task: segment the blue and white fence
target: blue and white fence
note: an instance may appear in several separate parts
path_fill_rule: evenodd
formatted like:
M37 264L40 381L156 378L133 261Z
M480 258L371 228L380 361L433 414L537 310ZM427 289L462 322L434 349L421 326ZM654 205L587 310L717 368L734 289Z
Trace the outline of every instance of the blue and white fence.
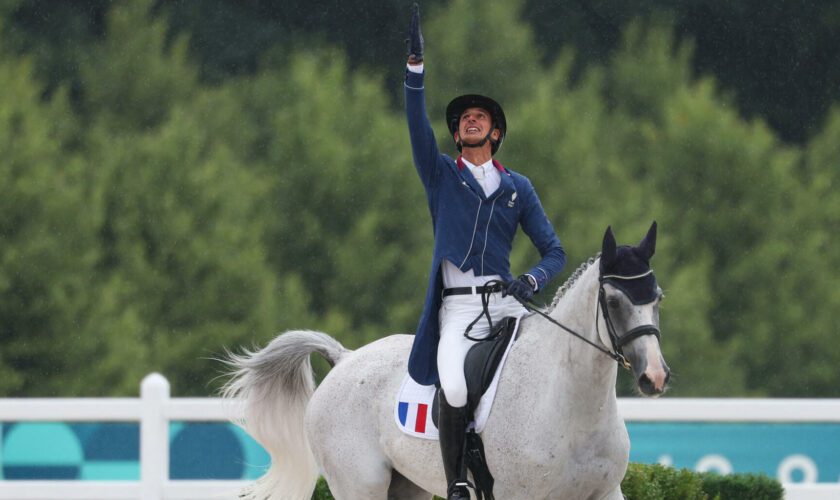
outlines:
M215 398L170 398L168 381L160 375L152 374L143 379L140 398L22 399L0 399L0 423L2 430L0 460L0 500L49 499L80 500L140 499L146 500L235 499L241 486L261 475L269 460L264 451L239 428L226 423L232 409ZM719 472L761 472L782 480L789 500L840 499L840 400L750 399L662 399L657 400L621 399L619 405L632 439L631 460L636 462L659 463L699 470L715 470Z
M170 464L172 455L170 446L189 425L228 421L229 409L216 398L170 398L169 382L160 374L150 374L142 381L140 398L0 399L0 420L3 424L3 445L0 452L3 478L0 482L0 500L42 499L83 500L176 500L234 499L249 478L261 475L260 466L242 473L236 479L173 479ZM245 461L240 450L229 447L217 452L230 454L222 459ZM199 440L198 446L210 444L222 434L218 432ZM195 458L199 461L219 459L205 455ZM108 456L108 446L122 450ZM230 426L228 432L237 432L238 428Z
M668 397L656 400L624 399L619 400L620 410L626 421L631 441L631 460L635 462L656 463L702 471L763 473L780 480L784 484L788 500L840 500L840 399L693 399Z

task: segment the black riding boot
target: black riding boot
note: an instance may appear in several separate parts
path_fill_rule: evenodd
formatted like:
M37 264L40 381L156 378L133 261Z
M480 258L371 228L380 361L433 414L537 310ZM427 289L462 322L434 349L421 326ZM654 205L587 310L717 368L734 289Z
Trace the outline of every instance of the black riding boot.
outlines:
M439 437L445 473L448 486L447 500L469 500L470 496L467 488L466 471L464 463L464 453L468 415L467 406L455 408L449 405L442 391L439 391Z

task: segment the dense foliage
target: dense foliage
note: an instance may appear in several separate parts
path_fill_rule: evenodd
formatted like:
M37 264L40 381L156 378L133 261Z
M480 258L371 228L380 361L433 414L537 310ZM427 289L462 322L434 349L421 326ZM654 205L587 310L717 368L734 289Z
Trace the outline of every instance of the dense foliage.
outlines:
M622 492L628 500L722 500L722 497L709 496L703 488L702 475L685 469L676 469L659 465L651 465L630 463L622 483ZM726 477L730 479L736 476L731 475Z
M622 482L622 491L628 500L778 500L784 499L784 489L778 481L765 475L740 473L724 475L713 473L700 473L682 469L676 469L655 464L643 464L631 463Z
M525 0L517 17L527 22L534 34L536 52L544 62L552 62L565 47L574 47L577 53L575 74L592 63L604 63L622 45L622 30L637 20L661 20L673 25L676 39L697 41L691 66L700 73L712 73L725 87L735 90L734 101L747 117L763 117L784 140L801 143L818 133L833 102L840 98L840 52L834 49L840 44L840 0L767 2L760 0L677 2L670 0ZM413 0L320 0L316 6L304 0L154 0L153 12L166 18L169 38L189 34L191 51L204 81L219 82L233 75L254 74L260 70L260 60L270 54L286 53L322 41L343 47L351 65L378 69L389 83L389 96L398 97L400 75L390 69L405 56L401 41L405 35L404 17ZM105 32L105 21L111 0L6 0L0 3L0 16L8 12L9 22L5 33L16 51L38 54L38 71L51 89L63 82L77 88L84 86L78 80L76 57ZM492 29L470 44L472 52L485 56L488 45L503 41ZM420 0L423 12L449 8L444 0Z
M220 365L212 360L226 349L264 343L285 328L322 329L354 348L391 332L412 332L420 312L431 253L431 231L423 191L412 166L404 117L392 104L404 68L401 59L385 70L352 63L355 55L322 39L262 55L251 72L211 80L191 48L188 30L171 30L170 10L150 0L101 2L94 26L61 25L75 43L33 45L22 51L21 16L36 6L73 9L65 2L10 2L0 8L0 294L0 394L7 396L74 395L134 395L144 373L158 369L171 380L176 395L210 394ZM832 109L823 128L801 146L784 143L764 121L740 116L732 93L693 69L693 43L680 42L669 19L629 23L603 62L581 67L572 49L544 61L531 25L519 20L525 1L476 5L468 0L453 0L425 14L428 106L443 149L454 153L441 118L443 106L456 93L487 92L504 104L511 128L499 161L531 177L569 255L569 271L598 250L605 226L612 223L620 242L635 243L655 218L661 226L654 266L668 297L662 309L663 348L673 374L673 396L837 396L838 326L831 313L840 307L840 254L832 244L839 224L840 109ZM522 236L512 256L513 273L524 270L537 256ZM388 51L402 52L403 18L383 20L396 34ZM539 297L547 301L566 273Z
M655 464L646 464L630 463L626 474L621 484L622 492L628 500L783 500L784 490L781 484L776 480L760 474L735 474L721 475L713 473L700 473L682 469L676 469ZM311 500L333 500L332 495L325 480L320 478Z
M780 500L785 497L783 486L776 480L761 474L739 474L721 475L714 473L701 473L703 489L711 498L753 500Z

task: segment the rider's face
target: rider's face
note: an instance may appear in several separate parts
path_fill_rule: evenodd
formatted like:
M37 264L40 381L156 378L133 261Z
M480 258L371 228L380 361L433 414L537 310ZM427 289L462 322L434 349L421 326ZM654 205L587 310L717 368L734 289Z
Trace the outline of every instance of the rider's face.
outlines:
M483 139L493 125L490 113L481 108L474 107L466 109L461 115L459 123L459 128L456 136L456 140L461 140L470 143L477 142ZM497 129L493 131L493 140L498 139L499 130Z

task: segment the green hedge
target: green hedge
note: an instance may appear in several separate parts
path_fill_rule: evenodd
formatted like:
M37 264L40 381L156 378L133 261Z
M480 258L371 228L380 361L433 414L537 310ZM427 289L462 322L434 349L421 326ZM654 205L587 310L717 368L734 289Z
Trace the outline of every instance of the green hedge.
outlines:
M782 486L779 482L764 475L754 474L737 474L725 476L705 472L702 476L704 491L708 493L711 498L719 498L723 500L732 499L767 500L778 500L784 498L784 491Z
M628 500L782 500L784 496L783 488L779 482L765 475L755 474L737 474L721 475L713 473L701 473L657 465L631 463L622 484L622 490ZM311 500L334 500L324 479L321 477Z
M676 469L657 465L637 464L631 463L622 482L622 491L629 500L661 500L668 499L691 500L705 500L709 498L703 489L703 483L700 475L686 469Z

